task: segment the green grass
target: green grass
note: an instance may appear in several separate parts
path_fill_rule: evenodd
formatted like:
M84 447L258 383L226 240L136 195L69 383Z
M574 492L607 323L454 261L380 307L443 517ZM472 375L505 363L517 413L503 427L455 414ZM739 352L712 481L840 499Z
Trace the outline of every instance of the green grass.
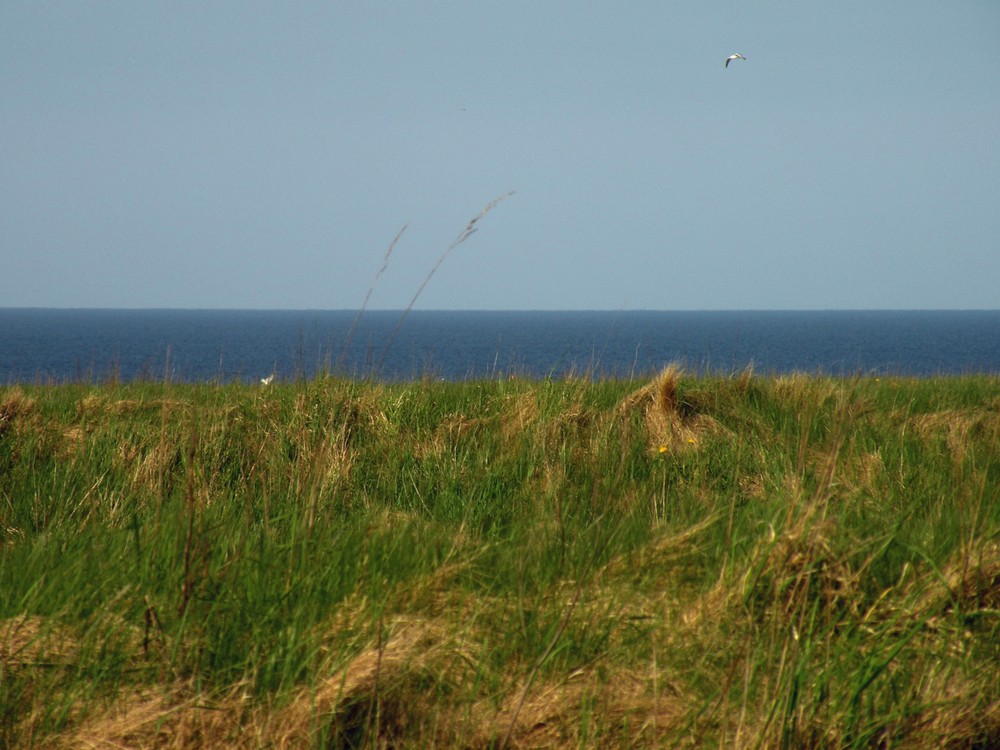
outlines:
M329 378L259 387L155 383L0 388L0 746L95 747L991 747L1000 742L1000 378L842 379L806 376L689 377L670 368L651 382L604 380L375 383Z

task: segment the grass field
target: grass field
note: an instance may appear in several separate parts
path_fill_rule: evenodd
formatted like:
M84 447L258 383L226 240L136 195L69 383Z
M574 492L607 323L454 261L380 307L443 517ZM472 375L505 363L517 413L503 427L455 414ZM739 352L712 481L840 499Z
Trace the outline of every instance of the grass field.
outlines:
M264 386L154 383L0 387L0 747L321 747L450 748L603 747L850 748L1000 748L1000 377L834 379L818 376L688 376L670 367L651 381L587 380L375 383L329 378Z

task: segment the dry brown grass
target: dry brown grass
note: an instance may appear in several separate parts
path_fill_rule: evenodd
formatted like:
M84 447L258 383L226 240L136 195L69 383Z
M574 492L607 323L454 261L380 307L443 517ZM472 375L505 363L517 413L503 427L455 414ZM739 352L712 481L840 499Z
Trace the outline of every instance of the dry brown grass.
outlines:
M254 699L247 687L240 684L218 693L199 690L191 683L179 681L120 694L112 704L97 710L72 729L53 739L48 746L58 748L260 748L296 748L313 746L317 738L325 735L332 746L345 746L367 734L379 738L375 745L392 746L401 736L430 736L434 727L421 730L420 725L433 715L429 694L419 688L423 684L447 685L452 674L451 665L455 658L470 658L461 652L462 645L438 624L417 620L398 620L385 628L383 640L361 651L347 664L313 686L301 688L280 705Z
M724 432L722 426L708 414L701 413L696 407L680 398L677 385L683 373L677 365L669 365L649 384L635 391L620 402L617 408L619 415L624 416L640 406L643 410L650 454L666 453L673 454L698 449L705 437Z
M907 595L919 601L913 609L933 622L942 615L955 612L975 614L982 612L1000 612L1000 542L977 540L955 552L952 557L941 569L939 574L926 574L907 581Z
M775 377L770 381L772 394L782 403L800 413L808 413L838 396L841 387L835 380L828 378L820 378L799 372L786 375L780 375Z
M34 616L21 615L0 622L0 667L4 672L8 671L55 664L68 664L76 659L78 651L77 640L75 636L50 619Z
M523 392L506 396L504 406L501 411L501 422L500 433L503 438L508 441L519 438L523 434L538 420L540 412L536 393L531 389Z
M31 429L36 429L41 417L37 404L37 399L26 395L20 387L16 386L0 390L0 438L10 431L18 429L19 423L28 422Z
M26 395L21 387L15 386L3 390L2 398L0 396L0 424L10 421L18 417L32 413L37 408L37 399Z
M848 464L842 480L848 490L865 495L868 499L881 498L886 480L886 469L880 449L870 450L854 457Z
M585 732L601 737L604 747L657 746L676 725L686 706L674 684L647 672L619 671L609 680L594 669L579 669L558 682L511 683L502 697L482 695L468 703L479 645L463 639L454 625L420 618L399 618L384 628L383 637L313 686L302 688L281 705L255 700L245 686L234 686L219 694L201 691L184 681L123 692L109 705L96 709L73 728L47 741L46 748L297 748L314 746L321 736L330 747L349 747L361 742L374 747L494 747L506 736L509 748L576 747L586 741Z
M785 529L777 531L772 527L758 540L740 585L731 591L757 613L780 614L791 623L809 611L825 616L840 616L847 612L857 616L861 572L853 568L846 557L831 545L839 533L835 522L825 515L822 501L798 497L796 515L789 517Z
M513 726L507 746L511 748L565 748L587 746L620 747L659 747L675 729L688 704L673 684L646 672L620 671L610 680L600 678L595 669L581 669L571 674L562 682L537 685L529 691L526 700L519 704L512 700L520 696L524 688L520 685L503 704L499 712L486 711L469 747L495 747L498 729L505 731Z
M719 521L717 515L710 515L698 523L693 525L678 533L670 533L662 534L639 550L625 555L614 557L597 572L598 580L605 576L628 575L629 571L637 568L644 569L649 566L677 575L687 559L693 556L697 549L696 541L704 532Z
M439 456L457 448L463 442L474 438L484 430L490 423L488 419L467 416L460 413L447 414L429 438L412 446L413 453L419 458Z
M927 664L927 669L921 680L914 686L912 704L925 708L900 727L906 738L906 747L918 750L929 750L939 748L1000 748L1000 703L983 700L982 684L957 673L945 660Z
M974 437L979 438L988 435L997 436L1000 431L1000 409L994 404L992 407L969 409L947 409L913 416L908 420L903 429L909 429L926 443L931 444L939 440L943 442L951 456L956 469L962 466Z

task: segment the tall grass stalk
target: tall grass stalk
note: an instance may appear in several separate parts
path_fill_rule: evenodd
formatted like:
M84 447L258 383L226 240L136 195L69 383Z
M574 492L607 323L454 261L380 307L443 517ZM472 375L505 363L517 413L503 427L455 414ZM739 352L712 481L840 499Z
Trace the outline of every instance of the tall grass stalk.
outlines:
M345 360L346 355L362 316L366 310L371 297L380 278L387 268L391 256L395 248L408 226L404 225L395 236L387 248L383 258L382 264L376 274L347 332L338 357L335 370L339 371Z
M477 224L483 218L496 206L514 194L512 190L495 198L486 205L476 216L472 218L452 243L448 246L428 273L403 312L395 327L386 342L376 368L376 372L380 371L387 355L407 316L434 275L453 251L464 242L478 229Z

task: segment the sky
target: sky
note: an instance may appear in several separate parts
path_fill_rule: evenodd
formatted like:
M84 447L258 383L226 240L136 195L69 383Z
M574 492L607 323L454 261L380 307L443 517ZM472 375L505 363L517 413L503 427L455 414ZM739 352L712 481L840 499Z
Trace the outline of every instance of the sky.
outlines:
M3 0L0 11L0 307L359 309L371 288L370 309L415 309L570 310L941 309L1000 308L1000 3L995 0L788 2L642 0L584 3L569 0L241 2L170 0ZM448 251L476 216L475 233ZM736 51L747 57L724 67L723 60Z

